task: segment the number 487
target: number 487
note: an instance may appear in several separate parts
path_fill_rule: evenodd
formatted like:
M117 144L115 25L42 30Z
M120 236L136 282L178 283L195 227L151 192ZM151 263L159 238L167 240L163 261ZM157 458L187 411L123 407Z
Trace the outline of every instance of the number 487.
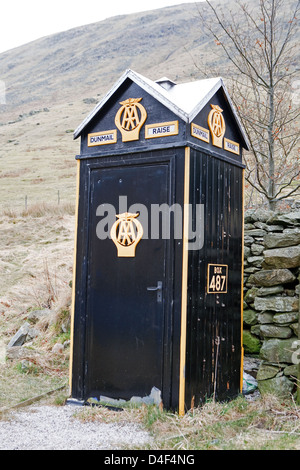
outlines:
M212 291L223 291L224 289L225 284L226 280L226 276L222 275L213 275L211 279L211 281L209 287Z

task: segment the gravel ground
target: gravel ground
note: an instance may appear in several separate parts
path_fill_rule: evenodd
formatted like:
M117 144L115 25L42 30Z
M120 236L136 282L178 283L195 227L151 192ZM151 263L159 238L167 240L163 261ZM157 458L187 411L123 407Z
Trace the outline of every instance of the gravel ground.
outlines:
M7 420L0 420L0 450L117 450L124 446L128 449L151 442L151 436L137 425L133 423L106 423L82 422L78 419L73 419L74 412L80 412L80 408L75 410L73 406L54 407L56 406L37 406L35 405L15 412L9 415Z

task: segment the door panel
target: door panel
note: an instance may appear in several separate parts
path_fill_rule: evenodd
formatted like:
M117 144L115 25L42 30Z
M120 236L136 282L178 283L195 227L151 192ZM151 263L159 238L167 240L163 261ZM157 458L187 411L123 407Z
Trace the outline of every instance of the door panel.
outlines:
M87 324L85 378L85 397L105 395L114 398L129 399L133 396L144 396L149 395L153 386L163 391L165 326L166 318L170 313L167 308L166 295L168 288L168 269L167 256L169 240L160 238L151 239L151 204L169 204L170 165L165 162L160 164L153 164L95 169L91 171L91 185L89 231L89 246L87 316ZM100 204L111 204L119 215L119 196L127 197L127 210L134 204L142 204L148 211L148 228L144 214L140 214L138 218L144 227L144 234L137 246L134 257L119 257L116 246L111 238L100 240L95 229L101 218L95 214ZM107 232L111 230L111 220L107 226ZM161 287L159 291L148 288Z

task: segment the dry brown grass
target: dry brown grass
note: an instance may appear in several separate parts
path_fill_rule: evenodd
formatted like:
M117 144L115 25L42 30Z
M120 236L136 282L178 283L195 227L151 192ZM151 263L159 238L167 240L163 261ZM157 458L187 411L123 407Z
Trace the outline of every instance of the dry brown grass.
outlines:
M149 406L143 405L139 407L124 406L123 411L117 411L103 407L88 407L77 416L84 420L96 422L135 422L146 428L152 434L153 440L151 446L151 450L255 450L300 449L300 408L296 406L292 399L283 401L273 395L268 395L251 402L242 396L228 403L220 403L213 401L209 401L202 406L190 411L181 417L177 414L160 410L155 406Z
M55 343L68 341L70 337L71 282L73 269L74 227L74 206L70 204L51 205L42 203L29 207L27 211L22 210L6 211L0 215L0 347L1 351L0 372L0 408L18 403L50 390L68 382L69 347L65 348L62 354L56 355L51 351ZM32 325L41 333L29 343L24 345L21 356L11 357L5 362L5 347L12 337L28 318L31 311L48 308L49 314ZM67 327L62 330L63 322Z
M0 274L1 278L0 291L0 333L2 342L7 343L12 336L27 318L30 310L47 308L57 312L65 307L69 308L70 297L71 293L70 282L72 280L74 239L74 207L67 205L52 206L44 204L32 207L26 211L10 212L0 216Z

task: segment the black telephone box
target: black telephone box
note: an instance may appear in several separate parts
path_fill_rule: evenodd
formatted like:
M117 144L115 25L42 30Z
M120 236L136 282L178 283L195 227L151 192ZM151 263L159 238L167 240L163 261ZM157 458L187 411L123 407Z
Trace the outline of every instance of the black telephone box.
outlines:
M178 410L180 414L212 396L222 400L240 394L242 370L242 287L243 177L242 148L249 149L246 137L221 78L203 80L177 85L166 78L154 82L129 69L77 129L73 138L81 137L81 150L78 156L78 202L73 295L72 348L70 373L71 399L83 403L90 398L125 400L138 399L149 403L154 394L165 408Z

